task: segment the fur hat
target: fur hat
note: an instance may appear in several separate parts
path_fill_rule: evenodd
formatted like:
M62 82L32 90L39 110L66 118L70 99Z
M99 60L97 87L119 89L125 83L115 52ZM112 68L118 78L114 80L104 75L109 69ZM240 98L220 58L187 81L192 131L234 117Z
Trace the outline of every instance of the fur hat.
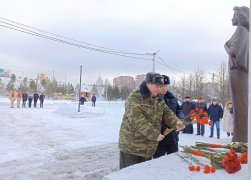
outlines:
M164 85L169 85L170 83L170 78L168 76L164 75L162 75L164 79Z
M163 76L162 76L158 73L152 72L148 72L146 75L145 82L148 83L162 85L164 84Z

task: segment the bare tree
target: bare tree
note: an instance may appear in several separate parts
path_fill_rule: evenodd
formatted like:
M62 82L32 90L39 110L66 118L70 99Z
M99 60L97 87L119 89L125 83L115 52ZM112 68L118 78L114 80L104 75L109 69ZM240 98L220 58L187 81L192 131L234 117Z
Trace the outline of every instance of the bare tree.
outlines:
M218 87L215 87L215 91L218 98L219 96L219 100L224 106L227 101L228 101L230 97L229 88L228 89L229 85L228 75L225 62L222 62L218 71L215 76L215 81L218 85Z
M101 76L99 76L96 82L97 87L98 86L102 86L103 84L103 78L102 80Z
M203 70L198 69L198 70L194 72L193 77L193 81L192 88L193 86L194 95L195 97L199 96L203 96L204 78L204 74L205 74Z
M176 79L173 77L171 81L171 88L170 89L172 93L175 93L176 85Z
M186 86L187 92L186 96L193 96L193 92L192 88L193 86L194 78L192 74L189 74L189 76L185 86Z
M183 100L186 95L186 78L185 73L181 79L179 86L180 94L182 96Z

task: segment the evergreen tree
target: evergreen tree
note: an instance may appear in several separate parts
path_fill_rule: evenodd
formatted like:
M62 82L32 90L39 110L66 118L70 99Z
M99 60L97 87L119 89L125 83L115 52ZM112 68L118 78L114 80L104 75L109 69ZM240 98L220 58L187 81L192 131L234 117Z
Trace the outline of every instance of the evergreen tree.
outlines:
M66 93L65 89L65 85L63 83L59 83L56 88L56 93L62 93L60 94L65 95Z
M27 84L27 77L25 77L20 85L20 86L19 90L23 93L24 92L28 92L29 90L29 88Z
M29 85L30 89L33 93L37 92L37 86L34 80L31 80Z
M115 86L113 89L113 95L112 95L114 100L116 100L120 98L120 90L118 86Z
M107 93L107 100L110 101L114 99L113 92L113 87L110 85L109 84L107 89L106 87L107 92L104 93Z
M104 94L104 98L106 98L106 100L110 101L111 99L111 93L113 89L112 88L110 85L110 83L108 79L105 79L105 84L104 82L105 89Z
M41 82L41 85L45 88L47 84L47 82L44 78Z
M128 89L128 87L122 87L121 90L121 96L122 100L126 100L126 99L129 95L131 91L131 90Z
M74 86L70 83L68 83L67 89L67 93L70 94L74 94L75 88L74 90Z
M11 74L11 81L14 83L16 80L16 75L15 74Z

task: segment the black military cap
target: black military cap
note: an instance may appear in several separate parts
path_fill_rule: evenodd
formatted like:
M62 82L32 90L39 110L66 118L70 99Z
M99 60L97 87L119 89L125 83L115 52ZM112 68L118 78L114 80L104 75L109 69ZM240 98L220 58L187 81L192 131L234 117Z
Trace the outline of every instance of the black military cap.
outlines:
M164 79L164 85L169 85L170 83L170 78L168 76L164 75L162 75Z
M152 72L148 72L146 75L145 82L148 83L162 85L164 84L163 76L162 76L158 73Z

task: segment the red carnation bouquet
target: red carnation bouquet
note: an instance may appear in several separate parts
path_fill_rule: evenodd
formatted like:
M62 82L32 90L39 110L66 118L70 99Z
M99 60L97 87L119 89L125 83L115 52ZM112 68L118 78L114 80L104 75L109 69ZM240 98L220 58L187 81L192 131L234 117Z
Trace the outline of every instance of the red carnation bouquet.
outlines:
M213 166L217 169L223 168L229 173L234 173L240 170L241 169L240 160L240 159L233 149L230 149L228 153L218 153L206 152L199 150L193 149L192 147L184 146L180 146L183 148L183 152L185 153L192 154L196 156L199 156L204 157L210 160ZM245 155L243 155L242 160L245 161Z

